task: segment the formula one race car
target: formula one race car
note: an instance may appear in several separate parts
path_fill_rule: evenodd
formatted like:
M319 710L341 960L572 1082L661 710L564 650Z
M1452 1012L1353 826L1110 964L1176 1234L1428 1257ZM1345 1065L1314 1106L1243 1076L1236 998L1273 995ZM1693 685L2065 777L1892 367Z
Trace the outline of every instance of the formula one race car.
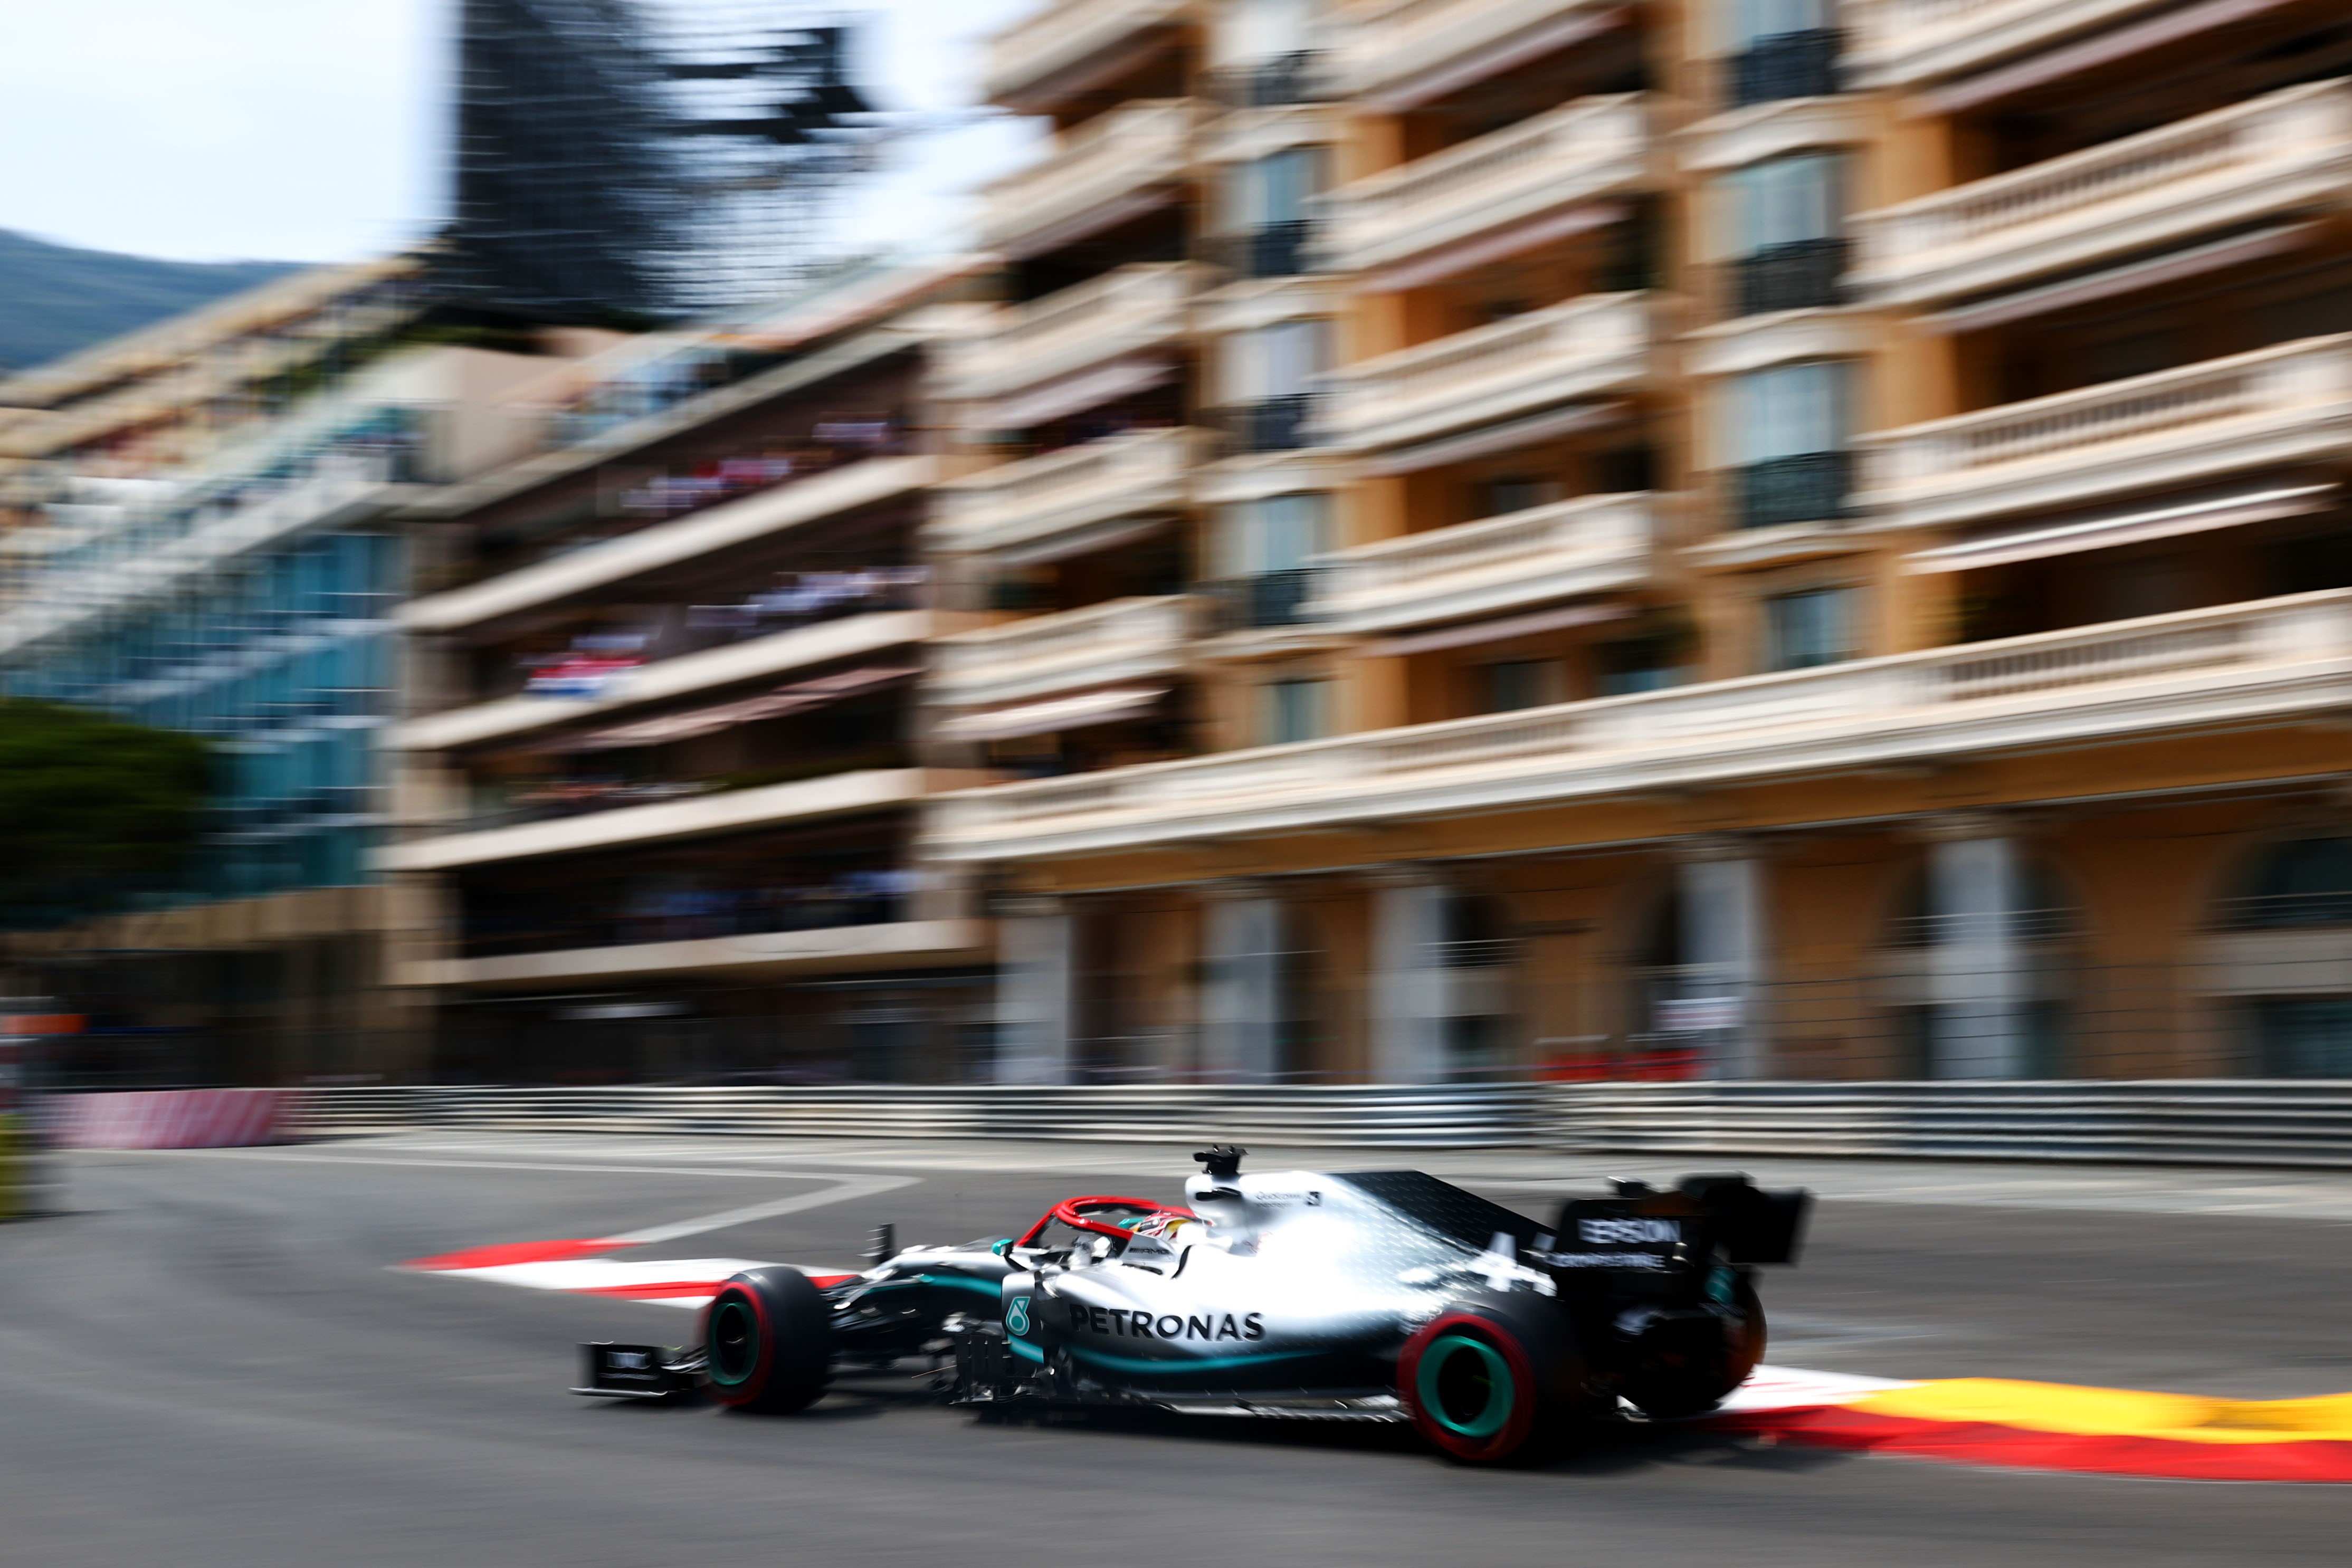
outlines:
M986 1410L1120 1406L1229 1416L1412 1422L1438 1449L1462 1461L1498 1461L1577 1422L1632 1411L1654 1419L1704 1413L1744 1381L1764 1354L1766 1322L1752 1282L1755 1266L1794 1261L1810 1195L1758 1189L1744 1175L1691 1176L1668 1190L1621 1180L1612 1196L1567 1199L1549 1227L1422 1172L1240 1174L1241 1149L1218 1146L1196 1155L1205 1169L1186 1182L1189 1207L1108 1195L1066 1198L1017 1238L896 1251L865 1272L818 1283L787 1266L755 1268L728 1279L705 1311L700 1351L613 1344L584 1345L589 1394L645 1397L700 1386L721 1404L755 1410L795 1412L819 1398L837 1369L876 1368L927 1354L952 1402Z

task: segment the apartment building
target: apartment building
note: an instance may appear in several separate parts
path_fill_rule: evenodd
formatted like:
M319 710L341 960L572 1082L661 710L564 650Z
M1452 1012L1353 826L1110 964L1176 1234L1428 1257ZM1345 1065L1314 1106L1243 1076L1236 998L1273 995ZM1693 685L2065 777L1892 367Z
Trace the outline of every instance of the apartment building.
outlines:
M396 513L433 486L512 455L531 433L507 415L502 401L609 334L553 334L533 352L499 352L418 341L420 263L405 256L298 274L0 383L9 527L0 533L0 692L94 707L211 741L217 788L179 885L145 890L129 909L6 910L6 957L21 993L50 995L89 1021L60 1068L83 1082L281 1082L421 1070L429 1022L387 983L388 952L420 915L365 869L385 818L374 734L393 712L392 609L404 591Z
M992 623L942 641L929 699L940 745L996 780L930 805L925 851L982 880L1001 919L998 1071L1005 1079L1436 1080L1519 1074L1861 1078L2352 1073L2352 538L2342 491L2352 432L2352 30L2324 0L1061 0L994 41L990 97L1054 128L1040 159L986 192L985 242L1005 258L1004 300L942 363L939 395L979 468L937 493L934 559Z
M404 952L394 978L438 1015L437 1073L457 1078L592 1083L626 1078L934 1081L991 1074L992 946L960 873L936 875L916 862L917 810L928 798L982 779L928 753L915 696L926 644L974 621L942 606L919 537L930 487L955 466L927 402L934 350L971 319L980 257L917 265L855 267L728 329L652 333L593 361L549 417L547 447L416 501L405 512L416 594L397 613L407 648L404 718L383 737L398 774L399 841L375 855L376 869L432 907L431 936Z

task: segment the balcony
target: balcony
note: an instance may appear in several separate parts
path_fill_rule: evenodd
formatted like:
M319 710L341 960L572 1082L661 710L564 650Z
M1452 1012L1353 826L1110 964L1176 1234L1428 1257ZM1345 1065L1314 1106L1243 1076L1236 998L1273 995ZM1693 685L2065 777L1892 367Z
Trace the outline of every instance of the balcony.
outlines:
M1037 299L994 311L982 329L952 344L943 377L942 395L963 400L1006 399L1045 384L1093 371L1130 356L1166 347L1182 337L1190 300L1202 286L1203 269L1191 262L1127 266ZM982 423L1018 428L992 419Z
M940 486L935 529L939 547L951 552L1012 555L1044 560L1087 548L1087 540L1142 519L1176 514L1188 504L1190 471L1211 452L1211 434L1184 427L1133 431L999 466Z
M1652 573L1652 541L1657 498L1648 493L1590 496L1332 553L1308 613L1347 632L1371 632L1532 608L1568 598L1626 589L1645 581Z
M2308 208L2340 204L2352 192L2352 84L2336 81L2304 85L1853 219L1859 256L1848 281L1865 302L1910 303L1973 295Z
M1336 444L1363 450L1394 446L1552 407L1559 403L1632 390L1648 376L1651 330L1647 300L1642 294L1591 296L1515 317L1347 367L1329 376L1333 390L1326 435Z
M1843 274L1848 246L1842 237L1824 237L1789 242L1769 246L1728 263L1730 313L1741 317L1799 309L1834 308L1844 303Z
M2352 698L2352 591L2330 591L1669 690L961 792L929 803L925 831L930 853L953 861L987 862L1094 852L1419 817L1542 807L1659 791L1909 766L1966 755L2068 746L2098 747L2217 725L2294 722L2336 713Z
M1737 528L1752 528L1833 520L1848 516L1853 468L1852 454L1843 450L1790 455L1759 461L1729 471L1730 497Z
M1363 106L1371 111L1392 112L1474 82L1482 77L1565 47L1617 22L1616 8L1609 0L1355 0L1336 12L1340 38L1331 66L1337 95L1368 100Z
M1293 393L1233 405L1214 412L1215 423L1224 431L1232 451L1240 454L1258 454L1302 450L1313 444L1311 428L1316 401L1312 394Z
M2062 508L2300 461L2339 459L2352 434L2352 333L2315 339L1865 436L1863 486L1856 504L1895 526L1948 525L2030 509Z
M398 614L403 626L409 631L449 632L562 601L829 517L909 497L932 484L937 470L929 455L867 458L658 523L473 584L410 601Z
M1848 0L1860 23L1847 58L1858 88L1907 87L1977 71L1997 61L2022 57L2139 14L2166 9L2168 0L2070 0L2063 5L2042 0Z
M1182 596L1118 600L1077 610L1040 616L940 640L934 646L934 678L929 695L939 704L963 708L992 706L1177 674L1182 667L1192 621L1193 601Z
M1834 95L1841 90L1840 62L1844 36L1832 29L1813 29L1755 37L1745 50L1727 60L1727 93L1731 108L1743 108L1762 103Z
M376 852L375 868L390 872L436 871L512 860L588 852L845 815L907 805L959 781L959 775L902 768L856 770L792 782L622 806L580 815L417 838Z
M1023 112L1039 112L1068 91L1079 90L1151 42L1152 35L1182 20L1192 9L1190 0L1062 0L1033 14L993 37L987 47L982 80L984 99Z
M1360 271L1385 267L1447 246L1455 246L1638 184L1648 172L1647 113L1639 94L1580 99L1504 129L1343 186L1318 204L1329 221L1323 260L1334 271Z
M1191 134L1197 113L1190 99L1140 100L1112 110L1056 138L1042 161L992 183L985 190L985 214L980 227L980 246L1016 258L1042 254L1175 201L1189 168Z
M687 975L768 976L986 961L992 938L985 924L975 920L861 921L813 928L609 946L593 946L511 955L410 963L398 970L396 984L491 988Z
M654 662L627 672L593 700L523 695L480 703L412 720L393 730L387 745L409 750L444 750L501 739L808 667L919 643L939 633L944 618L920 610L899 610L851 616Z

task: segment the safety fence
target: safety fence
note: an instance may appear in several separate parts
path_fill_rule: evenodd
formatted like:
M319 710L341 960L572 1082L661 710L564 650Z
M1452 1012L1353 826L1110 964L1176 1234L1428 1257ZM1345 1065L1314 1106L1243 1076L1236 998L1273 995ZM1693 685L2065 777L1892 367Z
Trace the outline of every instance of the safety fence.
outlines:
M1005 1139L1083 1143L1239 1143L1296 1147L1524 1148L1635 1155L1866 1157L2352 1168L2352 1081L2174 1080L2129 1082L1518 1083L1473 1086L877 1086L530 1088L394 1086L260 1091L52 1095L47 1142L65 1147L193 1146L427 1131L890 1139ZM270 1097L269 1116L254 1113L260 1095Z
M629 1087L597 1089L358 1088L308 1091L303 1124L314 1137L411 1129L1143 1142L1218 1139L1297 1146L1537 1147L1600 1153L1983 1159L2352 1167L2352 1081L2170 1081L2127 1082L1520 1083L1486 1086Z

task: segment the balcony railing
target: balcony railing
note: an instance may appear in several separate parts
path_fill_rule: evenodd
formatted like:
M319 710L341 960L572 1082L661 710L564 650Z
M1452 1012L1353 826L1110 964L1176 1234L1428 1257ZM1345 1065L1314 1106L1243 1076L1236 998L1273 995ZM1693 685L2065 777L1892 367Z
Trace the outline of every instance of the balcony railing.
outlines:
M1181 667L1193 617L1194 601L1183 596L1121 600L1029 619L940 640L934 644L933 699L948 706L969 707L1018 701L1172 672Z
M2063 39L2093 32L2136 14L2167 8L2168 0L2071 0L2062 5L2046 0L1847 0L1847 13L1858 21L1848 61L1858 86L1868 88L1914 85L1969 72L2000 59L2028 55ZM2223 26L2227 17L2217 16L2211 26Z
M1734 108L1793 99L1835 95L1841 90L1839 59L1843 45L1843 34L1832 29L1811 29L1759 37L1727 62L1729 99Z
M1219 68L1209 74L1208 95L1217 102L1234 110L1275 108L1319 101L1326 96L1324 56L1316 51L1298 51Z
M1912 302L1969 294L2317 205L2332 204L2352 194L2352 82L2309 83L1853 219L1859 254L1851 281L1866 298Z
M1213 236L1209 240L1209 249L1215 262L1242 277L1263 278L1299 276L1314 269L1309 247L1315 225L1305 219L1271 224L1242 232Z
M1198 591L1216 602L1219 630L1231 632L1302 625L1316 620L1312 600L1320 572L1315 568L1293 568L1222 580L1200 585Z
M1864 437L1864 490L1857 500L1892 524L1942 524L2011 511L2082 504L2254 468L2337 456L2352 435L2352 333L2302 341L1882 433Z
M1756 528L1838 519L1847 515L1853 472L1852 455L1844 450L1784 455L1750 464L1731 471L1734 511L1740 528Z
M1347 367L1328 377L1333 388L1327 438L1347 446L1375 447L1398 444L1579 399L1633 388L1649 372L1650 320L1644 295L1591 296L1515 317Z
M1657 497L1645 494L1590 496L1355 548L1330 555L1311 612L1344 631L1369 632L1526 608L1570 597L1631 587L1646 580L1652 571L1652 540Z
M1299 450L1314 444L1311 426L1316 401L1312 394L1297 393L1231 406L1216 412L1215 420L1226 434L1231 449L1239 453L1261 453Z
M1213 448L1210 433L1184 427L1132 431L992 468L939 486L938 534L942 548L957 552L986 552L1039 544L1058 535L1131 517L1176 513L1188 503L1190 469Z
M999 309L981 330L952 344L942 391L950 397L973 399L998 397L1175 340L1184 330L1189 302L1202 285L1203 269L1192 262L1127 266L1029 302Z
M2352 592L2336 591L1775 674L964 792L931 803L926 831L931 853L960 861L1005 860L1388 818L1599 798L1685 783L1786 777L2063 742L2106 743L2228 723L2336 711L2352 684Z
M1632 94L1584 99L1342 187L1318 202L1330 219L1325 258L1336 271L1373 268L1636 185L1647 172L1647 116L1643 98Z
M1795 309L1831 308L1845 302L1843 280L1848 246L1842 237L1822 237L1771 246L1732 262L1731 313L1745 316Z
M1062 235L1081 234L1145 207L1186 174L1196 106L1190 99L1135 101L1107 112L1058 137L1042 160L987 186L980 239L982 247L1021 256L1049 247Z
M1400 107L1426 96L1430 83L1477 74L1482 61L1505 63L1515 47L1547 35L1574 31L1580 18L1598 26L1612 8L1608 0L1357 0L1336 12L1340 39L1331 65L1337 89L1346 96L1370 99L1375 107Z
M1028 110L1050 95L1050 78L1130 41L1147 30L1170 25L1191 9L1191 0L1063 0L1033 14L995 36L988 46L982 85L987 100Z

